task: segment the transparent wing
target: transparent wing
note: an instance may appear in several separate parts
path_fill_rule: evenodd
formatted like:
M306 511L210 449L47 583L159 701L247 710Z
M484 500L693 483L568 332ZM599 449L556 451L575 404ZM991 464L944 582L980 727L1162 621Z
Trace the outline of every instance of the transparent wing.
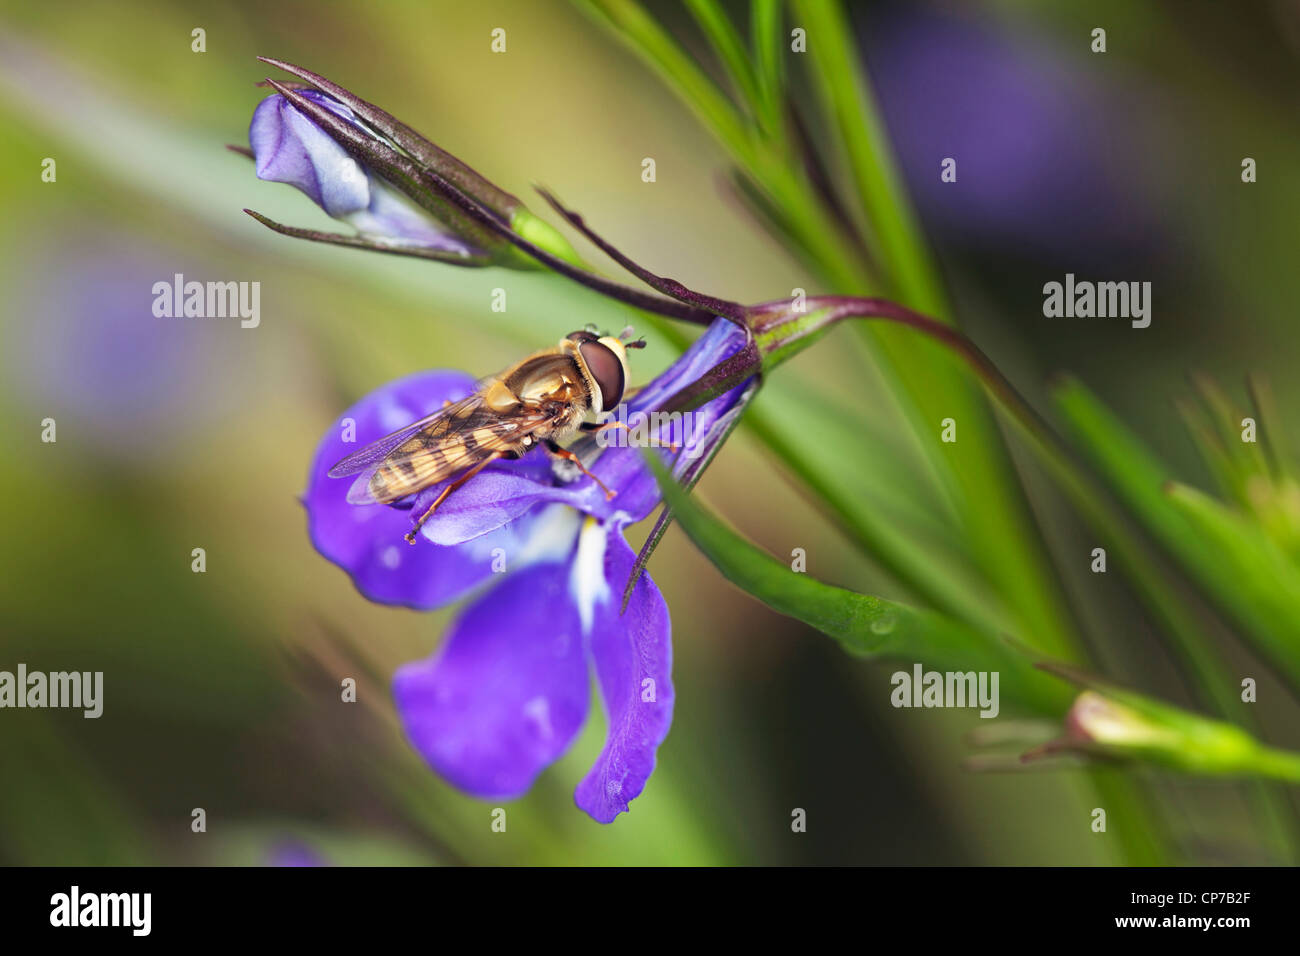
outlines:
M418 432L433 425L439 420L464 407L482 401L478 394L472 394L464 399L446 406L367 445L331 466L327 474L332 478L340 478L356 474L382 463L394 449Z
M363 468L348 492L347 501L356 504L393 502L460 474L484 460L521 451L529 447L524 438L540 426L550 422L555 413L544 411L538 406L521 406L504 416L479 401L451 406L418 428L404 430L405 435L394 443L388 439L389 449L382 458Z
M574 382L578 370L572 357L548 351L537 353L501 373L482 380L470 396L446 406L370 444L334 464L327 473L332 479L357 475L346 497L350 503L391 503L460 473L489 457L518 454L530 446L523 439L541 426L560 420L566 413L563 403L538 399L562 393Z

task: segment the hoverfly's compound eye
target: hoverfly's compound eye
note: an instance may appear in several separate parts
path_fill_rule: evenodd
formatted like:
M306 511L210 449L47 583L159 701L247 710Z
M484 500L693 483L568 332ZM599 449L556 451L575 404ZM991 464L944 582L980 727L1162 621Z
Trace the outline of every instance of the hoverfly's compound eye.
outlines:
M596 342L599 337L590 330L584 331L576 331L567 335L565 339L580 343L587 343Z
M579 351L592 377L600 388L602 399L603 411L610 412L621 402L625 386L625 372L623 362L614 350L593 336L591 341L585 341L579 347Z

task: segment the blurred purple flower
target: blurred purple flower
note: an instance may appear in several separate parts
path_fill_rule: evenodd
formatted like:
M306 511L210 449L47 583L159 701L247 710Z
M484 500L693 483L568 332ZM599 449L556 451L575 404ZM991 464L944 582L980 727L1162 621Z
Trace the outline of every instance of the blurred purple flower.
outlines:
M997 242L1019 256L1047 253L1123 258L1155 246L1153 219L1139 162L1154 149L1145 139L1150 105L1133 96L1120 101L1098 79L1095 71L1080 70L976 19L909 4L879 15L865 36L866 60L901 168L924 219L934 227L971 243ZM949 157L957 159L957 183L940 180L940 161Z
M241 344L225 324L181 319L161 319L151 314L152 284L181 272L202 274L199 266L169 250L85 224L54 222L48 235L64 237L63 241L16 250L5 271L14 314L40 318L12 324L0 352L3 379L39 421L46 415L57 420L59 440L70 437L105 460L134 465L182 460L176 450L248 401L248 391L229 389L229 377L239 360Z
M470 392L475 380L461 372L431 371L414 375L370 393L342 416L355 422L355 444L342 441L343 427L331 428L318 447L305 497L312 540L319 552L348 571L359 590L371 600L417 608L436 608L481 587L481 593L462 611L436 656L401 668L393 679L396 705L411 742L433 768L454 785L481 798L511 798L525 794L538 774L566 750L587 718L590 669L594 669L607 712L606 746L574 794L578 805L600 823L611 822L645 786L672 717L670 620L663 598L648 574L641 574L621 614L621 598L637 558L622 529L647 517L660 501L658 487L638 447L607 447L589 469L616 494L610 500L592 480L561 481L540 449L512 462L496 462L451 495L420 531L428 542L409 549L401 538L441 486L426 489L404 508L347 504L348 481L327 478L328 468L346 454ZM746 344L744 330L720 318L680 359L627 403L629 414L650 411ZM709 456L742 408L747 385L740 385L695 410L691 433L673 463L677 476Z
M272 847L267 856L266 865L270 867L290 868L309 867L322 867L328 865L318 853L306 844L294 839L290 839L279 843Z

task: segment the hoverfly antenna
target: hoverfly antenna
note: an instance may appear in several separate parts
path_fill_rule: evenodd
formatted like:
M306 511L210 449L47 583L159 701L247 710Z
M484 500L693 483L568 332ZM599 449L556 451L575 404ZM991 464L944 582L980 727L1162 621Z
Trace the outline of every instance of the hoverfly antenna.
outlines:
M647 344L643 336L634 341L628 341L634 333L633 327L629 324L619 333L618 338L624 345L625 348L636 349L641 349L645 348Z
M587 323L584 327L584 331L595 334L597 331L597 325L594 323Z

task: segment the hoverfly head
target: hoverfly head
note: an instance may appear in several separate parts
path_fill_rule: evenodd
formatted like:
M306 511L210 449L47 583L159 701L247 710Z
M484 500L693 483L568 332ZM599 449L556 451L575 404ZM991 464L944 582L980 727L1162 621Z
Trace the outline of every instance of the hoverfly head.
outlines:
M607 335L599 336L593 332L584 330L571 333L565 339L577 344L577 353L590 381L598 391L597 400L593 405L601 411L610 412L621 402L628 378L627 347L643 347L644 343L628 346L620 338Z

